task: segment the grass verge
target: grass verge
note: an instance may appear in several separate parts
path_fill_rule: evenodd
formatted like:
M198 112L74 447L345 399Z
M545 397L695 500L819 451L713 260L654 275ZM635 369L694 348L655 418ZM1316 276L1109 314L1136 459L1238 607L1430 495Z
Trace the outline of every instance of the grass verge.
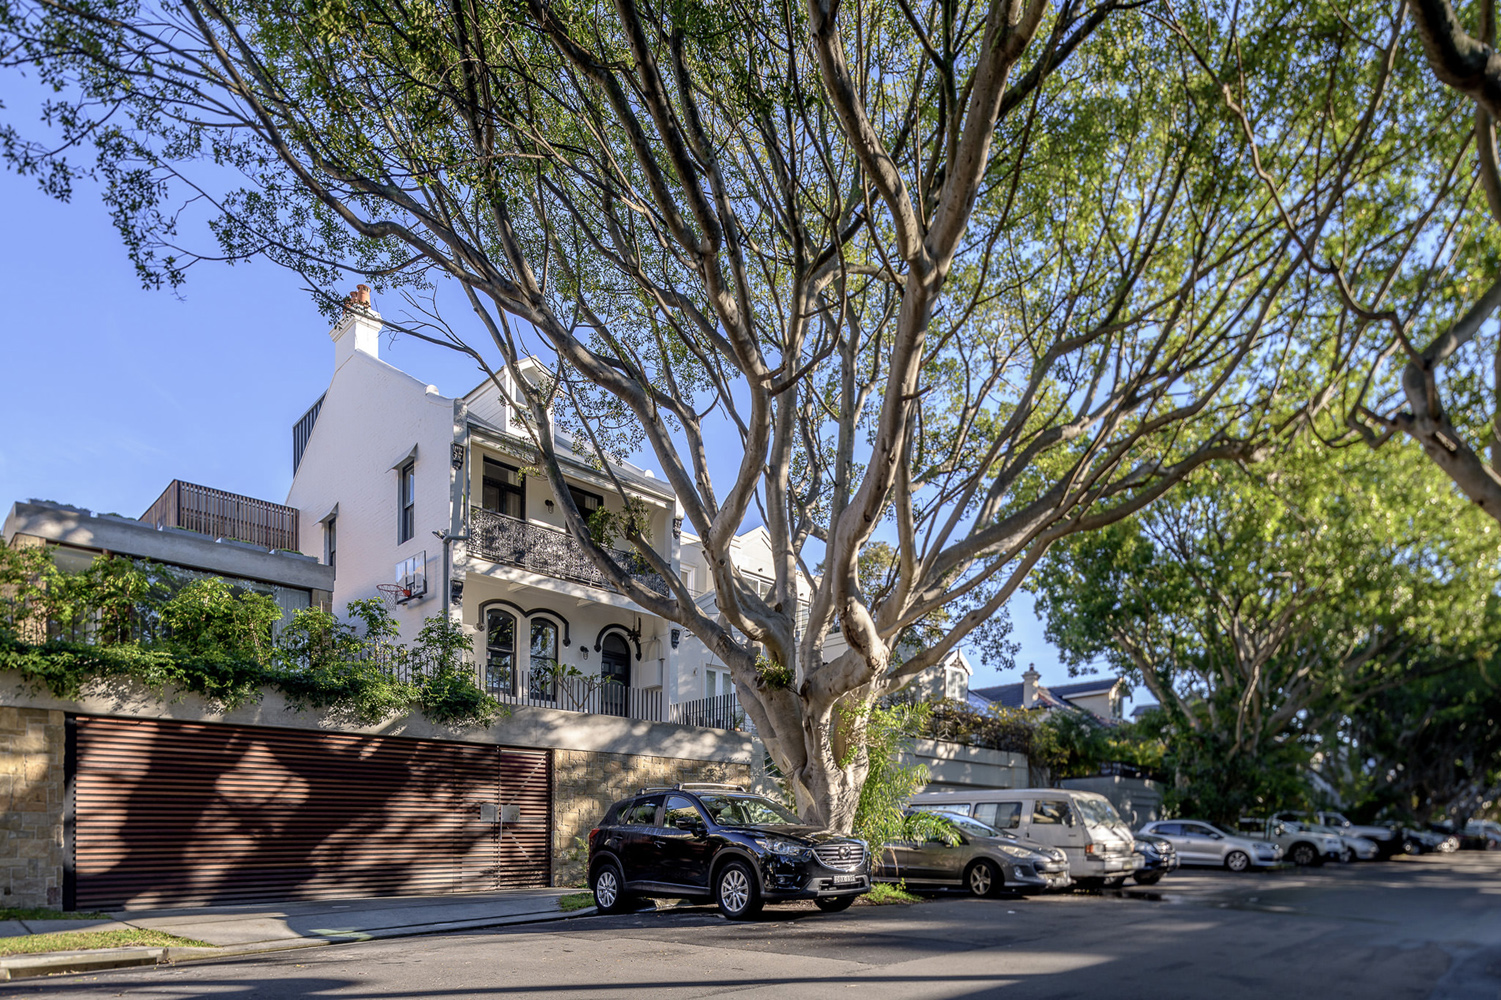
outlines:
M110 919L111 914L100 912L60 911L46 908L34 907L0 907L0 920L77 920Z
M892 883L876 882L872 886L869 892L860 897L859 901L868 905L901 905L915 903L921 901L919 897L907 891L903 882Z
M136 928L118 930L60 932L0 938L0 956L4 956L126 947L179 947L183 946L212 947L205 942L181 937L160 931Z
M559 897L558 901L560 910L570 912L594 906L595 902L592 892L584 891Z

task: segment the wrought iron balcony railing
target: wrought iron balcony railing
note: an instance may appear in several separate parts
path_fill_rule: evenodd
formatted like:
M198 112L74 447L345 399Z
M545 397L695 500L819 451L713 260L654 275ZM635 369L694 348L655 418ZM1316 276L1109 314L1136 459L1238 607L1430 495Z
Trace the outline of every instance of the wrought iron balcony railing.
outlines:
M518 567L542 575L577 582L607 590L615 589L590 559L582 546L570 534L479 507L471 507L469 548L476 555L490 561ZM642 586L663 594L668 593L668 588L659 574L642 565L638 555L621 550L610 549L611 556Z

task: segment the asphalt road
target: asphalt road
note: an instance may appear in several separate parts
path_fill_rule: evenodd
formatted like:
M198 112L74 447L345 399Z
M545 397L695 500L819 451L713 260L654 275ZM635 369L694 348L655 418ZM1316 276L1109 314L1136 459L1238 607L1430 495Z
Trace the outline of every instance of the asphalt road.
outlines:
M527 998L635 1000L732 996L737 1000L850 997L866 1000L991 997L1042 998L1307 997L1319 1000L1424 997L1465 1000L1501 998L1501 854L1463 854L1299 871L1174 873L1151 893L974 900L953 895L906 907L858 907L834 916L806 908L769 908L757 922L728 924L712 908L694 907L466 934L370 942L237 960L9 983L0 989L8 995L50 998L277 1000L296 997L383 998Z

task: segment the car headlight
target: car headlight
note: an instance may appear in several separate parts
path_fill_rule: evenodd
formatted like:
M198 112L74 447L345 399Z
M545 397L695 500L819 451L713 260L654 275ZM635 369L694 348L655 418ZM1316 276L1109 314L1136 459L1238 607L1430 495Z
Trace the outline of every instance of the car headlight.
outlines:
M1011 846L1003 845L998 849L1002 852L1013 858L1022 859L1031 859L1034 853L1023 848Z
M1172 845L1166 841L1153 842L1154 848L1160 853L1165 854L1172 850Z
M756 838L756 843L773 854L789 857L795 857L803 855L809 850L805 845L779 838L769 837L767 838Z

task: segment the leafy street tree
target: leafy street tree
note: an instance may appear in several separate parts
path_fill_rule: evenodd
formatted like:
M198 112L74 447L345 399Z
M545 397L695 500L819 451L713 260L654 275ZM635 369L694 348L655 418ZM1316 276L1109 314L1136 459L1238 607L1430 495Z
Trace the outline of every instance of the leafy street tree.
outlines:
M1056 548L1035 578L1050 636L1077 665L1101 659L1142 681L1163 706L1171 739L1168 760L1192 786L1199 802L1230 818L1259 788L1286 779L1289 765L1309 757L1293 751L1382 693L1414 683L1446 664L1486 654L1494 634L1498 568L1494 524L1460 502L1442 475L1411 447L1384 455L1347 450L1336 467L1322 449L1307 444L1277 461L1247 469L1208 468L1136 518Z
M1339 376L1346 374L1337 357L1355 361L1355 378L1331 380L1321 401L1332 403L1319 432L1337 444L1362 439L1377 447L1394 438L1414 441L1472 502L1501 521L1501 331L1494 317L1501 302L1501 171L1498 167L1496 116L1501 113L1501 57L1496 56L1495 0L1482 0L1457 12L1449 0L1419 0L1329 10L1341 25L1308 37L1322 53L1324 85L1308 77L1302 86L1308 100L1290 116L1285 96L1267 90L1236 59L1243 29L1237 18L1221 18L1207 35L1184 39L1204 65L1221 66L1222 102L1242 123L1241 147L1322 287L1319 307L1310 310L1310 357L1334 363ZM1333 175L1308 173L1308 165L1331 157L1347 164Z
M1310 348L1305 331L1322 287L1268 195L1236 154L1243 126L1219 99L1226 65L1204 62L1188 42L1213 36L1226 19L1217 8L1181 14L1124 0L893 0L644 4L641 0L415 4L403 0L3 0L0 62L37 73L55 92L40 137L8 123L0 147L12 165L64 198L83 175L95 177L144 282L171 286L204 257L266 257L302 273L331 311L351 271L409 299L408 333L469 354L488 373L536 355L552 373L518 390L535 427L536 467L554 486L573 533L611 583L645 609L694 631L722 658L806 820L849 828L869 763L859 722L865 710L992 622L1052 542L1130 516L1207 462L1250 459L1315 414L1346 347ZM629 517L617 527L665 583L653 590L598 545L562 483L558 428L597 455L645 448L664 472L709 557L721 620L702 614ZM1236 55L1262 95L1282 95L1292 145L1331 126L1303 115L1310 79L1333 91L1351 82L1324 73L1326 40L1365 30L1284 2L1264 6ZM1429 153L1417 135L1394 148L1358 146L1339 158L1298 158L1298 180L1324 195L1373 155L1385 163ZM765 521L774 547L776 583L764 597L746 584L730 556L730 539L751 516ZM896 554L874 591L860 577L861 554L876 541ZM217 248L188 246L199 208L207 208ZM917 623L928 641L913 656L893 657L898 640ZM735 442L732 474L715 477L727 441ZM463 330L443 304L462 301ZM844 652L823 655L832 631ZM92 145L94 162L67 159Z
M1349 802L1365 802L1367 813L1390 811L1422 821L1442 816L1463 823L1483 808L1501 799L1501 686L1493 646L1484 657L1469 657L1459 663L1430 663L1431 676L1374 694L1342 721L1319 769L1333 780Z

